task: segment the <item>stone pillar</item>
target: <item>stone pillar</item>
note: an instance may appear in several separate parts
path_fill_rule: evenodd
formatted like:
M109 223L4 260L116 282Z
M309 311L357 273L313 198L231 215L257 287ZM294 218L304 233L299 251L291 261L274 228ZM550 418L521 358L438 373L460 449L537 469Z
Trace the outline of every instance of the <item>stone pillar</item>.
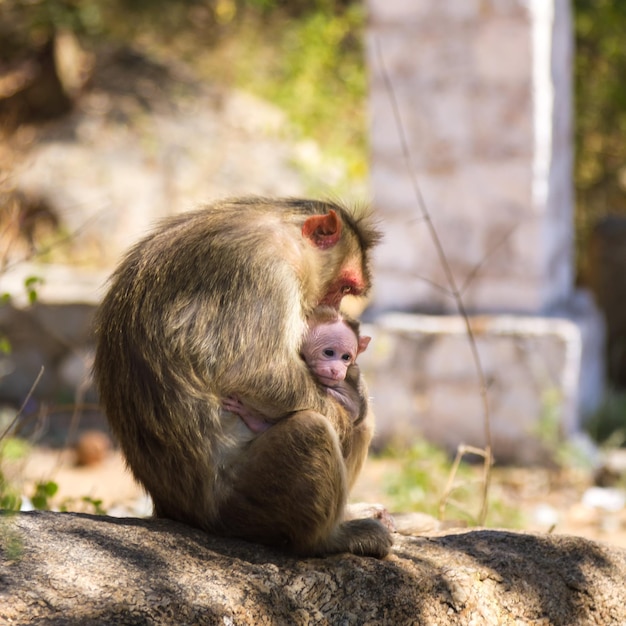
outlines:
M386 236L374 260L375 288L369 313L375 340L363 359L382 433L392 439L394 429L404 437L413 429L449 447L462 442L480 446L481 409L475 369L469 349L463 349L463 323L460 317L435 246L421 212L413 184L417 182L468 312L479 316L474 324L490 387L495 455L525 461L541 459L541 450L520 446L520 440L541 430L541 420L558 420L564 434L575 432L581 416L594 410L601 399L603 384L603 325L590 296L575 290L573 277L572 76L573 39L570 0L369 0L368 56L370 71L372 201ZM393 310L416 313L413 319L388 317ZM403 151L402 134L413 164L408 164ZM398 111L403 125L400 131L394 110ZM473 389L476 402L466 400Z
M455 302L432 284L447 288L439 259L420 214L384 79L379 52L394 90L417 178L458 285L464 285L479 265L483 263L463 294L467 309L482 312L545 313L569 300L572 289L572 249L573 231L571 75L572 37L569 0L369 0L371 26L368 41L371 87L372 182L375 207L386 224L386 238L375 260L377 283L373 304L380 310L395 308L455 313Z

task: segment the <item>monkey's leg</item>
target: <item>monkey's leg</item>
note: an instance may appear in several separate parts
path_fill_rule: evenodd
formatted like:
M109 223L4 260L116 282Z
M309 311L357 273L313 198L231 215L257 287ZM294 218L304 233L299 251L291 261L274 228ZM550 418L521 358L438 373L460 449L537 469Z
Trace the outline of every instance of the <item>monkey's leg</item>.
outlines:
M391 541L389 532L379 521L372 519L343 521L347 490L346 470L338 437L331 424L323 415L310 411L302 411L278 422L251 442L245 454L234 471L233 491L220 507L219 516L223 533L266 544L284 547L302 555L320 555L345 552L382 558L389 552Z

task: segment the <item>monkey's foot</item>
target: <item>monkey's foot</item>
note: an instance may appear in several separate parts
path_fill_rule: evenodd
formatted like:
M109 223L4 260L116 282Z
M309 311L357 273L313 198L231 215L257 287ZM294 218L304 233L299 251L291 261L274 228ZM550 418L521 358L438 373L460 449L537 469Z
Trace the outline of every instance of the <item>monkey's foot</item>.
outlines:
M356 555L383 558L388 555L393 542L390 531L379 520L371 519L358 519L344 522L338 526L330 540L330 552L349 552Z

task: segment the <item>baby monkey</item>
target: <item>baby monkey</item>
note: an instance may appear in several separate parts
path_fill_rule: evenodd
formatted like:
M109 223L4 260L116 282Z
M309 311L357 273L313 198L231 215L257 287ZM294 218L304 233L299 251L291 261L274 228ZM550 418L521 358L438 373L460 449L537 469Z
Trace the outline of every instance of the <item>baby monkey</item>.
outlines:
M308 329L301 348L301 356L321 386L346 409L355 426L365 419L368 409L367 393L355 358L368 347L371 337L361 336L359 322L328 306L320 306L313 310L308 319ZM238 397L229 397L223 400L223 408L239 416L249 429L256 434L262 433L272 425L261 414L248 407Z

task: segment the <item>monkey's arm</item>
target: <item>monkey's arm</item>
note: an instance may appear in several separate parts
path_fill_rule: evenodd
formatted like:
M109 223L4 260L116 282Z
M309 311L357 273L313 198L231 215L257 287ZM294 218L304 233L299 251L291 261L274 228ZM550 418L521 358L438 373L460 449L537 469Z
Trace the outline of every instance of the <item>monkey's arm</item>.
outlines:
M231 347L241 355L232 359L230 367L221 368L216 379L216 392L222 398L237 397L251 415L261 416L264 420L272 424L299 411L312 410L325 416L335 425L339 425L347 419L344 407L327 393L326 388L320 385L300 356L299 347L294 340L295 347L281 347L275 338L266 339L258 330L253 341L242 337L241 341ZM269 328L276 327L272 323L266 322Z
M340 384L333 388L329 387L328 392L331 396L337 399L348 412L354 425L360 424L365 418L369 410L368 393L358 365L354 363L348 367L345 380Z
M327 391L329 395L337 400L347 411L354 424L360 416L361 413L360 400L355 390L348 385L344 382L334 387L328 387Z

